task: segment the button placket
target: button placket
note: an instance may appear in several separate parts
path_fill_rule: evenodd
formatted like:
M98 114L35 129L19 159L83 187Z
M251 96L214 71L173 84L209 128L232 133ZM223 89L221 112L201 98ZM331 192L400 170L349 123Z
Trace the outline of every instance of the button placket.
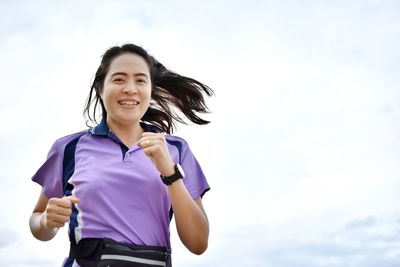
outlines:
M133 162L134 154L138 150L141 148L139 146L135 146L131 148L125 153L124 160L124 162L128 163L132 163Z

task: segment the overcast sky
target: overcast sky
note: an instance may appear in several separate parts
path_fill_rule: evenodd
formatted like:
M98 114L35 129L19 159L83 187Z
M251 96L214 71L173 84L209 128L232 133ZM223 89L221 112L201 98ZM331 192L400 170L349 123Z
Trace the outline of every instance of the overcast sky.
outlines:
M174 266L286 267L400 267L400 89L400 2L395 0L279 1L13 1L1 0L0 5L0 117L0 156L1 184L0 265L20 267L59 267L68 252L69 245L66 230L61 231L51 242L39 242L30 235L28 220L41 189L29 179L41 164L55 139L86 128L82 113L92 78L103 54L107 48L129 42L141 45L165 65L176 72L198 79L214 89L216 96L209 100L211 125L205 126L181 126L176 133L187 140L203 168L212 188L203 199L211 226L209 249L201 256L191 255L181 244L174 229L172 234Z

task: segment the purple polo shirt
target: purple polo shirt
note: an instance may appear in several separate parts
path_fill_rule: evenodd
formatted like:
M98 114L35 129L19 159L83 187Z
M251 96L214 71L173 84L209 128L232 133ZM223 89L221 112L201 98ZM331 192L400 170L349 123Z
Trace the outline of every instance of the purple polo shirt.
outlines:
M73 194L80 199L80 203L74 205L69 226L69 236L71 241L79 242L82 238L92 237L97 238L107 237L122 242L148 245L165 246L170 249L170 238L169 225L172 214L171 204L167 188L161 181L160 174L151 161L137 144L128 149L108 128L106 123L103 119L99 125L89 130L77 133L58 139L50 149L47 159L31 179L43 186L44 194L49 198L55 197L60 198L64 196ZM171 157L175 163L180 163L185 173L184 183L189 193L193 199L200 197L209 190L209 186L198 162L184 139L171 135L165 135ZM161 130L152 125L141 123L141 127L146 131L156 132Z

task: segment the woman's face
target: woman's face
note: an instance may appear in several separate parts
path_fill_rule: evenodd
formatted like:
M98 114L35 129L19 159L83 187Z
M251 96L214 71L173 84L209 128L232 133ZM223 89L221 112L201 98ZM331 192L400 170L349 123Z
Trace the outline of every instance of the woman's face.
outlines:
M140 120L146 111L148 109L151 97L151 82L149 68L145 60L139 55L131 53L124 53L113 59L111 63L107 74L105 78L101 95L107 114L107 122L110 127L114 125L127 126L134 124L138 124Z

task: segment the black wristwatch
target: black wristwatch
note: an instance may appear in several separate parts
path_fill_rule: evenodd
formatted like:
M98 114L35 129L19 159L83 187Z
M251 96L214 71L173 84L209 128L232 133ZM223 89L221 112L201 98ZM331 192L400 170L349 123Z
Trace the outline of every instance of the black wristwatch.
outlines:
M182 168L179 164L175 164L174 168L175 172L173 175L165 177L165 176L160 175L161 178L164 184L169 185L170 185L174 182L180 179L183 179L185 174Z

